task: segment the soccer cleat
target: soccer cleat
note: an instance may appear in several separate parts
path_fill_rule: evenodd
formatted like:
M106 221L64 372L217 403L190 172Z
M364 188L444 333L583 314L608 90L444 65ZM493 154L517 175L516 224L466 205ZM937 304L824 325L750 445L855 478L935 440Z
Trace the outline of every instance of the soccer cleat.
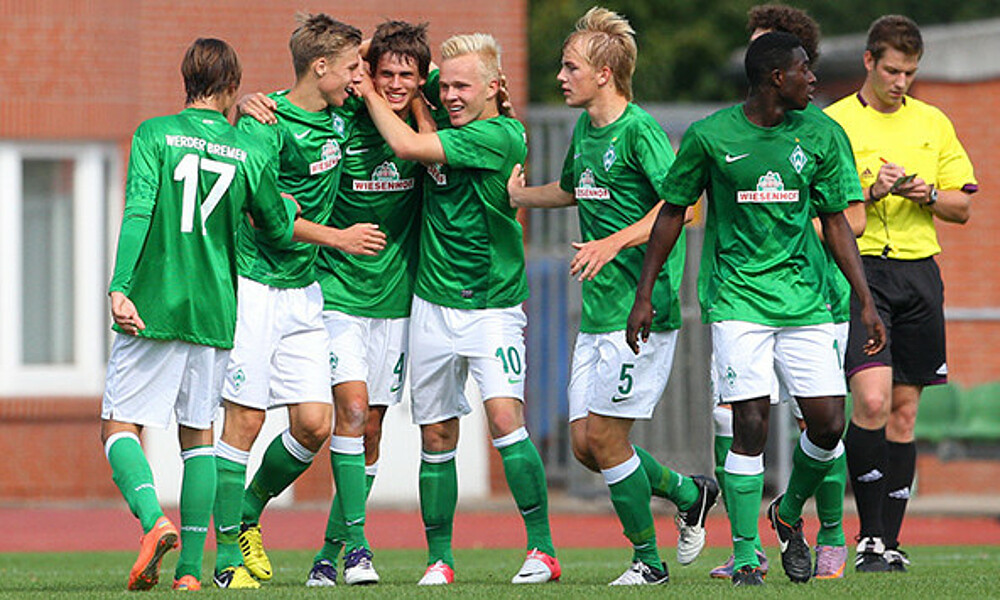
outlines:
M694 504L688 509L677 514L675 521L678 530L677 559L680 564L685 565L689 564L696 560L703 548L706 540L705 521L707 514L716 502L719 492L719 487L715 481L704 476L697 475L691 477L699 490L699 494Z
M163 556L170 550L179 546L179 535L177 529L165 516L161 516L155 523L152 529L140 538L140 552L130 572L127 586L127 590L149 590L158 583L160 566Z
M729 579L732 577L734 565L734 556L730 555L726 562L716 567L710 571L710 577L720 579ZM762 576L766 577L769 567L769 563L766 554L759 550L755 551L759 566Z
M856 572L886 572L890 570L889 565L884 555L886 551L883 541L880 537L865 537L860 539L856 550L855 567Z
M669 582L669 575L667 567L665 563L661 563L662 569L655 569L641 561L635 560L625 572L613 581L607 584L611 586L630 585L652 585L665 584Z
M794 525L790 525L781 520L778 513L778 509L783 495L779 495L770 504L767 511L768 518L777 535L781 551L782 566L790 580L797 583L803 583L808 581L812 575L812 560L810 549L805 540L802 529L803 523L801 517Z
M201 591L201 584L193 575L185 575L180 578L174 580L172 589L178 591Z
M454 572L452 568L441 560L439 560L428 566L422 578L418 581L418 585L445 585L454 582Z
M551 581L558 581L561 575L561 566L556 558L540 551L536 548L528 552L525 560L519 571L512 580L513 584L536 583L543 583Z
M261 587L259 582L252 576L244 565L227 567L220 572L216 572L213 577L214 587L230 589L257 589Z
M248 571L257 579L265 581L272 579L272 568L263 546L261 529L259 524L251 525L241 524L238 541L244 564Z
M846 561L848 552L845 545L840 546L818 545L815 550L816 552L816 561L814 571L814 577L817 579L836 579L844 577Z
M907 568L910 564L910 560L905 552L896 548L894 549L886 549L883 555L889 567L889 571L896 572L907 572Z
M372 553L368 548L360 547L349 552L343 557L344 569L344 580L347 585L362 585L375 584L379 582L379 576L372 564Z
M306 583L306 587L335 587L337 574L335 565L329 560L323 559L314 563L309 573Z
M741 568L732 574L732 583L734 587L739 586L760 586L765 584L764 575L759 567L754 567L747 565Z

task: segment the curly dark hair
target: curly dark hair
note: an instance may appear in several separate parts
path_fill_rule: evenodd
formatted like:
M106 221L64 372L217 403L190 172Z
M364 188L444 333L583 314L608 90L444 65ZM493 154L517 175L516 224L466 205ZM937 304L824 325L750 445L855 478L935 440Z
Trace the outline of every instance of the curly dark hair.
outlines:
M755 6L748 11L747 33L751 33L758 29L764 29L772 31L790 33L798 37L809 58L811 64L815 64L819 57L819 50L820 28L817 22L803 10L783 5L769 4Z

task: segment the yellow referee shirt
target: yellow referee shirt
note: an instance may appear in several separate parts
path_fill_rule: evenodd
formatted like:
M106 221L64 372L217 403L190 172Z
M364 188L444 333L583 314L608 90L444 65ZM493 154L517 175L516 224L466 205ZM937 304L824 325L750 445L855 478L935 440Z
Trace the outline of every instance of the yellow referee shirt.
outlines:
M907 96L899 109L892 113L882 113L869 106L858 93L842 99L827 108L825 112L843 127L851 141L862 188L866 189L875 181L883 160L901 165L908 174L913 174L940 190L962 190L970 194L977 190L973 167L955 132L952 124L942 111L926 103ZM911 260L929 257L940 252L931 210L901 196L891 195L880 201L866 205L867 223L863 236L857 239L861 255L882 255L884 247L889 246L888 258Z

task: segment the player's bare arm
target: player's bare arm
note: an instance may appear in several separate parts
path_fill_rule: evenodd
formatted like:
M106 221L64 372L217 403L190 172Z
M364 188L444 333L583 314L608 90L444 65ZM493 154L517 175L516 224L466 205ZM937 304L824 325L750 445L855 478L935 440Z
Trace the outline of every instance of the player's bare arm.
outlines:
M131 335L135 335L140 331L146 328L145 324L138 314L138 312L133 302L123 293L119 291L113 291L109 293L111 305L111 312L114 322L121 327L124 333Z
M648 341L654 314L651 302L652 292L658 275L667 257L675 245L683 227L686 207L667 203L663 203L652 229L644 259L634 303L627 321L626 342L635 354L639 353L639 340Z
M389 104L375 89L369 76L365 74L359 84L355 88L355 92L364 99L370 115L383 138L399 158L427 163L447 163L442 145L436 133L419 133L415 131L393 111Z
M515 165L507 182L507 188L510 199L510 205L515 208L558 208L576 205L576 200L572 194L561 189L558 182L553 182L539 186L527 186L523 165Z
M641 245L647 243L654 223L664 202L660 201L652 207L642 219L604 238L585 242L572 242L572 246L577 252L571 262L570 275L578 275L578 281L593 280L604 266L613 260L621 250ZM688 207L685 212L684 219L685 224L692 222L694 215L694 207Z
M246 115L250 116L263 124L272 125L277 123L276 113L277 109L277 102L263 93L257 92L257 93L245 95L239 99L237 104L236 115L237 120L241 115Z
M386 239L385 233L379 230L378 224L366 223L357 223L345 229L341 229L317 224L300 218L296 220L293 226L293 241L309 243L331 247L347 254L371 256L375 256L385 247Z
M874 301L867 283L855 240L847 220L842 211L831 213L820 213L819 217L823 226L823 235L836 263L847 279L860 302L862 320L866 327L867 339L864 349L867 355L872 355L882 350L886 342L886 331L875 307Z

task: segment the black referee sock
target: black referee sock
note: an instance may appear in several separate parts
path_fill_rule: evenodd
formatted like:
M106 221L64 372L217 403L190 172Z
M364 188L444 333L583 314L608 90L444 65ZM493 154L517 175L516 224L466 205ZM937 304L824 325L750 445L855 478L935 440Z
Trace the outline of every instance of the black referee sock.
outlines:
M860 537L883 537L883 503L886 493L886 475L888 468L888 452L884 428L873 430L864 429L851 422L848 427L845 442L848 468L860 522Z
M898 545L898 537L908 501L915 472L916 450L915 442L903 443L887 442L888 458L888 471L885 480L886 497L883 506L883 513L884 541L887 548L896 549Z

